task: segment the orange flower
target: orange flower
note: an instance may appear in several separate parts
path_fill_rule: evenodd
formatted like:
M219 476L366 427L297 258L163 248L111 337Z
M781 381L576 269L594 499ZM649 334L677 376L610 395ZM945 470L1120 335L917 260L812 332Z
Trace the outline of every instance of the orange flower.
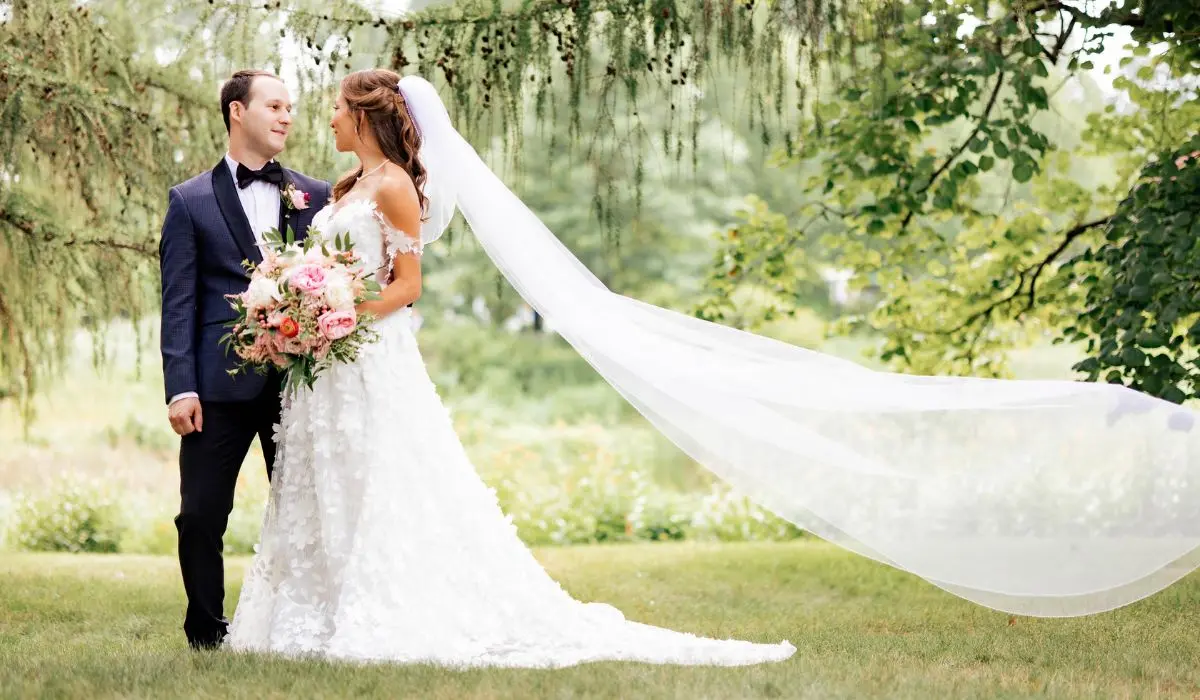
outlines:
M278 330L285 338L295 338L299 333L300 329L296 321L289 317L286 317L280 322Z

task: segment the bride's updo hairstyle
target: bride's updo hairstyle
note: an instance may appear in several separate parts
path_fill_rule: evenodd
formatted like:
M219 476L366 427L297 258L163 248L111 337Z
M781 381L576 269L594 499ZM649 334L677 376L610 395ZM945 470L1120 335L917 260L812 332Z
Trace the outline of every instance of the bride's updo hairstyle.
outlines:
M420 162L418 156L421 144L421 135L405 103L404 97L399 87L400 75L385 69L371 69L351 73L342 80L340 89L355 124L356 134L368 127L374 135L385 157L403 168L413 180L423 212L427 204L424 188L427 172ZM361 166L341 178L334 187L334 200L340 200L353 186L363 171Z

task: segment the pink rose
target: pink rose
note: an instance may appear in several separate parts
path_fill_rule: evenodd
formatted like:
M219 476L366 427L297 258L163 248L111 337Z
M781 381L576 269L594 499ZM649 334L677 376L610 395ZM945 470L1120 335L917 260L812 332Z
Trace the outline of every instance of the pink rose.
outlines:
M306 354L309 350L308 344L302 339L295 336L290 338L284 338L280 344L280 352L287 354L298 355Z
M325 270L319 265L310 263L297 266L291 272L289 276L289 283L297 290L310 293L321 290L325 284Z
M347 311L332 311L321 315L318 319L318 325L322 334L331 341L343 338L351 334L355 327L357 319L356 314L352 309Z
M289 192L292 208L296 210L308 209L310 201L310 196L308 193L293 189Z

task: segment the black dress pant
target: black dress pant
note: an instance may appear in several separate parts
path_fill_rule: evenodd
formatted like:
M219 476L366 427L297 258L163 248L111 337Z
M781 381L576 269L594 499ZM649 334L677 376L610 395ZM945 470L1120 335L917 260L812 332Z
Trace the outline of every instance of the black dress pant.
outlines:
M188 603L184 625L189 644L198 648L217 646L226 633L228 624L223 612L224 596L223 538L234 503L234 491L241 465L255 436L259 436L270 480L276 450L273 440L273 426L281 420L280 377L273 372L262 392L252 400L237 402L201 402L203 432L194 432L182 438L180 451L181 501L180 513L175 519L178 535L179 560Z

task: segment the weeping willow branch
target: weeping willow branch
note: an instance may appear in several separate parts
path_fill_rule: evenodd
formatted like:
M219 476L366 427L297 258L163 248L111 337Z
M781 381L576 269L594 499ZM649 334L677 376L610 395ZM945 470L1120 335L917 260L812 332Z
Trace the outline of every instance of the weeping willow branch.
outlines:
M156 259L158 253L157 248L151 241L126 241L110 238L80 238L75 235L47 228L47 224L21 215L8 209L0 209L0 220L10 225L40 242L55 244L64 247L81 246L85 247L90 246L137 253L145 258Z
M882 46L900 22L905 3L895 0L783 0L759 3L734 0L529 0L516 9L502 9L500 2L469 0L396 18L375 17L348 0L330 2L217 0L204 22L267 27L299 49L307 103L328 100L340 75L355 69L381 65L438 82L457 127L472 144L489 147L494 139L514 167L518 164L529 120L536 126L551 118L571 125L570 138L559 144L565 156L607 159L629 152L633 171L644 172L646 158L664 155L681 164L690 153L693 166L700 125L715 112L752 123L766 144L794 148L800 120L842 63L854 63L865 45ZM667 129L653 136L637 128L643 112L665 104L672 114ZM594 183L600 210L612 207L607 194L631 183L606 181L601 174ZM629 196L641 201L641 182L633 182ZM731 92L716 92L721 78L735 86ZM608 116L585 123L584 112ZM835 70L822 75L821 64Z
M23 0L10 5L7 21L0 23L0 385L4 395L20 396L28 419L33 391L63 364L80 330L101 328L115 317L138 317L153 305L158 231L168 188L210 164L224 131L212 102L211 77L199 62L194 70L157 61L155 47L188 40L182 27L149 24L146 18L162 13L164 3L147 0L79 4L66 0Z
M485 154L499 153L517 167L523 141L546 132L565 163L582 157L592 162L596 218L610 227L622 197L640 206L650 158L663 157L675 168L695 165L701 124L715 117L749 123L767 145L795 146L800 116L814 116L814 101L867 44L884 45L908 4L898 0L526 0L513 10L491 0L469 0L396 18L376 17L351 0L94 0L17 0L0 26L0 268L4 306L0 314L0 380L30 392L68 349L76 329L127 313L137 314L154 304L156 242L168 188L213 165L225 137L214 87L235 68L261 67L296 76L292 90L307 124L289 143L288 164L330 177L336 161L320 132L339 77L352 70L380 65L422 75L437 84L461 132ZM550 123L566 124L567 130L541 128ZM296 58L283 72L282 55Z

